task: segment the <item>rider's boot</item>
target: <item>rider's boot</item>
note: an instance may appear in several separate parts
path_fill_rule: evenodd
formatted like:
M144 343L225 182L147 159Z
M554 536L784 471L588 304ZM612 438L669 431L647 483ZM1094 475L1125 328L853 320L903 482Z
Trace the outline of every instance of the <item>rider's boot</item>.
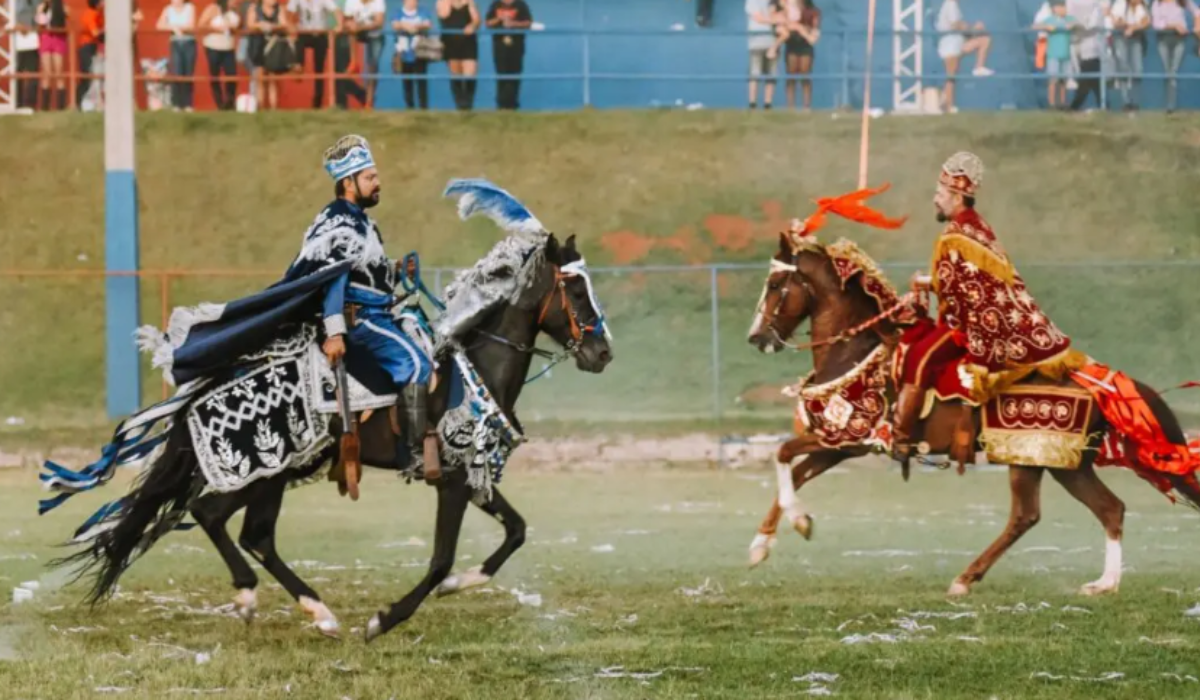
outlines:
M918 385L904 385L898 395L893 418L893 458L901 463L902 476L906 482L909 477L913 435L922 405L925 393Z
M975 463L976 444L976 436L974 416L974 407L964 403L960 408L960 413L955 428L950 453L950 459L958 464L957 470L959 475L965 474L965 465Z
M421 383L412 383L405 386L401 393L403 418L405 426L413 473L421 473L427 482L437 481L441 475L441 468L436 434L430 430L428 418L428 385Z

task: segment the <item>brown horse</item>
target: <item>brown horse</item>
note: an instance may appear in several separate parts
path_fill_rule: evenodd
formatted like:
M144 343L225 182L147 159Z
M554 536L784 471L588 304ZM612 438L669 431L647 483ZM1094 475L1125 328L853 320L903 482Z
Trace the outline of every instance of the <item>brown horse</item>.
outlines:
M875 352L890 352L902 328L886 314L879 300L864 289L865 272L847 281L838 274L827 248L814 242L798 242L786 235L780 237L780 250L774 258L748 339L761 352L774 353L792 346L788 342L805 319L810 320L814 374L809 381L818 385L842 379ZM1003 533L953 581L948 593L953 596L965 595L1018 539L1040 521L1040 487L1045 471L1094 514L1106 532L1107 544L1103 576L1081 588L1086 595L1117 591L1121 575L1121 542L1125 505L1098 477L1094 468L1098 440L1108 426L1098 411L1092 410L1085 434L1092 437L1077 469L1070 470L1029 464L1009 464L1011 514ZM780 447L776 461L780 490L750 547L751 567L765 561L773 547L780 517L785 513L793 526L805 539L811 538L813 522L794 495L801 486L845 460L870 454L874 447L861 443L828 448L817 433L804 433ZM912 439L926 443L929 454L948 455L961 411L960 404L938 403L919 425ZM1172 443L1185 444L1185 437L1174 415L1158 395L1147 387L1137 385ZM1186 478L1163 474L1191 504L1200 504L1200 491ZM895 402L895 387L888 381L885 393L888 407ZM1045 379L1032 379L1030 383L1053 384ZM1073 380L1066 378L1060 384L1070 386Z

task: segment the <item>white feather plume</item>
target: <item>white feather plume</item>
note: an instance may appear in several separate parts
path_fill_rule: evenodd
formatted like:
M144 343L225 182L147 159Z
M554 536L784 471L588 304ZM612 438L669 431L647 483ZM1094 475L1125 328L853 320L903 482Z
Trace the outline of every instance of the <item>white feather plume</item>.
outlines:
M477 214L486 216L494 221L498 226L511 233L527 236L547 233L545 227L522 203L505 190L484 179L456 179L449 183L444 193L446 197L459 196L458 211L461 219L465 220Z

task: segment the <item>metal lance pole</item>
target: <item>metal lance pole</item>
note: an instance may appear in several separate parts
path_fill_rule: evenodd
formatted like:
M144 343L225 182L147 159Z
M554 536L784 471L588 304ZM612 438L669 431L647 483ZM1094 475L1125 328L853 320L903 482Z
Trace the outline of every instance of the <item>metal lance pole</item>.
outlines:
M107 0L105 4L106 47L104 87L106 91L105 112L105 235L106 283L106 403L109 417L119 417L135 412L141 404L140 371L134 336L139 320L139 295L138 214L134 148L134 99L132 21L131 0Z

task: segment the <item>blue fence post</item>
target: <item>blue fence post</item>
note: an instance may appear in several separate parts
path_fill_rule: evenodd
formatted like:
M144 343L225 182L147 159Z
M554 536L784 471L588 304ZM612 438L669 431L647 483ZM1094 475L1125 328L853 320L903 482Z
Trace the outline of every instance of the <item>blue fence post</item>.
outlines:
M1107 84L1107 80L1105 68L1105 60L1110 39L1110 34L1106 31L1104 34L1104 40L1101 46L1100 61L1100 111L1108 111Z
M719 296L718 269L716 265L711 265L710 270L712 332L712 370L713 392L713 420L719 423L721 417L720 376L719 307Z
M849 63L849 54L847 46L848 32L844 29L840 31L841 45L842 69L842 107L850 107Z

